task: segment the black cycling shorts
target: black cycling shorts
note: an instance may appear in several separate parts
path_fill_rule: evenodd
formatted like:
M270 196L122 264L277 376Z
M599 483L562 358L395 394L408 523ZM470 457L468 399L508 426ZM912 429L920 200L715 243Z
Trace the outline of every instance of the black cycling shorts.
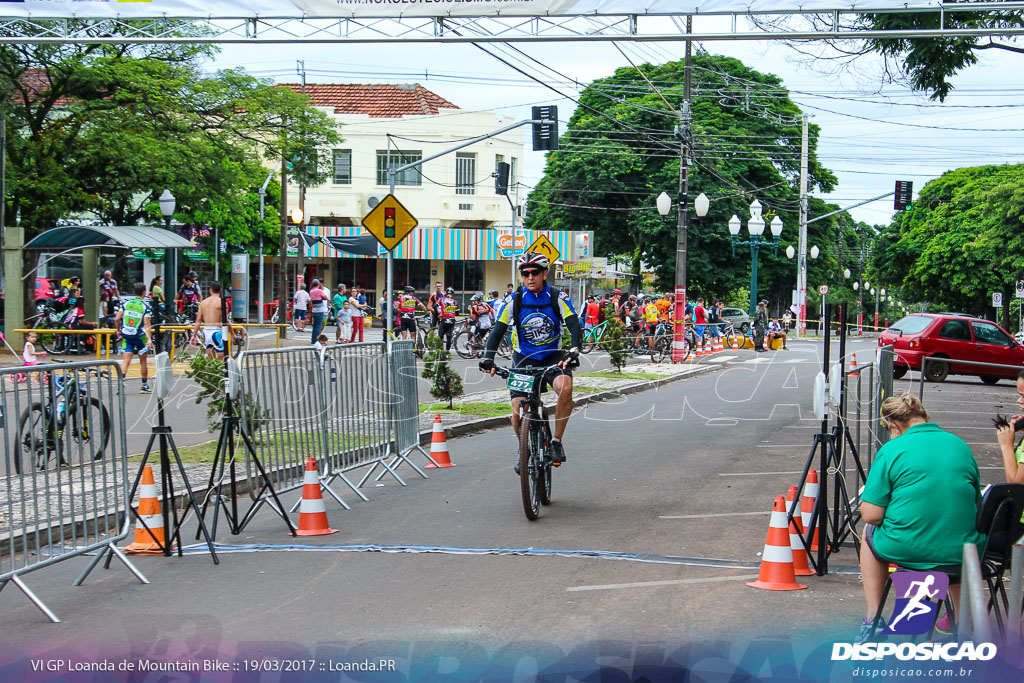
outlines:
M537 362L535 359L527 358L517 353L513 355L513 368L543 368L554 364L559 356L556 354L544 362ZM554 379L560 375L564 375L571 378L573 375L571 368L561 368L555 367L549 369L540 380L542 381L541 393L552 387ZM525 392L510 390L510 398L528 398L531 394Z
M415 318L404 318L404 317L400 319L400 331L403 332L407 331L411 333L415 334L417 330L417 326Z

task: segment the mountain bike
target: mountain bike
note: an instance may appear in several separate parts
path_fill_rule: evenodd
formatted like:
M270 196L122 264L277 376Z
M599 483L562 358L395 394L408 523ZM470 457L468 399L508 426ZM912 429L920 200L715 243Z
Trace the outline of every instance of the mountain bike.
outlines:
M458 323L453 332L453 345L457 354L462 358L467 359L477 358L482 356L486 348L490 333L493 328L474 335L472 323L468 318ZM507 330L505 335L499 344L497 352L504 358L508 359L512 357L511 337L511 330Z
M26 474L36 470L45 470L53 459L57 467L67 466L64 448L77 447L82 463L100 459L110 437L110 414L100 399L81 387L75 373L50 373L49 383L45 389L46 401L35 401L23 411L19 418L14 465L16 474ZM106 370L88 370L100 377L110 376Z
M655 331L655 337L651 352L652 362L659 363L667 357L671 359L673 351L674 333L673 326L666 322L660 322ZM692 355L697 342L695 330L693 324L686 324L683 339L683 352L682 359L685 363Z
M580 348L581 352L585 354L589 353L596 348L600 347L601 340L606 332L608 325L608 319L589 329L585 329Z
M532 521L539 517L541 505L547 505L551 503L552 480L551 427L546 410L541 401L542 377L558 364L541 368L508 368L495 366L496 373L505 379L510 390L528 392L529 396L520 403L519 452L520 485L524 512L527 519Z

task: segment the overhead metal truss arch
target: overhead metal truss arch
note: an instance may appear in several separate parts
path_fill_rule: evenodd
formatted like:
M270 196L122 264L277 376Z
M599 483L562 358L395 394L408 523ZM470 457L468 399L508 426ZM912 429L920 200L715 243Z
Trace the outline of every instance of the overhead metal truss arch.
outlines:
M859 14L848 8L760 12L697 12L694 17L714 16L732 18L729 31L685 33L685 14L615 14L560 16L478 16L414 17L410 16L313 18L303 17L117 18L78 18L72 19L0 18L0 44L46 43L211 43L222 44L371 43L470 43L515 42L675 41L854 40L893 38L1014 37L1024 35L1024 27L1000 27L946 28L944 16L957 12L990 12L995 20L999 12L1024 11L1024 2L967 2L883 11L929 13L938 16L938 28L915 30L860 30L843 21ZM773 29L769 21L747 22L748 17L762 20L812 14L832 17L831 28L797 30Z

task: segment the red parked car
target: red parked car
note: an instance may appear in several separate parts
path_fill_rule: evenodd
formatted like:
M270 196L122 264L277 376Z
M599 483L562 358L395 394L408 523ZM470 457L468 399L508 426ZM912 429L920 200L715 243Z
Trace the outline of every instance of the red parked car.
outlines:
M58 279L37 277L35 279L35 293L34 300L39 301L51 298L55 296L60 287L60 282Z
M879 336L878 346L894 346L894 378L901 378L909 370L921 370L922 358L935 357L1012 366L1004 368L931 361L926 364L924 375L928 381L943 382L949 374L976 375L987 384L994 384L1001 379L1016 379L1020 370L1024 368L1024 348L999 326L989 321L963 314L940 313L936 314L921 313L909 315L893 324Z

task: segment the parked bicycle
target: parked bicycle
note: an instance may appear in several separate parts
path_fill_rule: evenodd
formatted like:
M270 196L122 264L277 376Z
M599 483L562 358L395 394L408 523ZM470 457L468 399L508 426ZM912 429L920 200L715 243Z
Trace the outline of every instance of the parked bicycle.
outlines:
M110 437L110 416L106 407L98 396L90 396L88 391L82 388L75 371L64 373L49 373L49 380L43 391L46 395L45 401L32 402L19 416L14 465L16 474L27 474L35 470L45 470L52 461L59 467L68 465L64 449L72 445L82 454L82 463L100 459ZM87 370L101 377L109 377L109 372L101 370Z
M515 368L495 367L496 374L505 379L510 390L529 392L529 397L522 400L520 404L519 448L519 470L521 494L525 516L529 520L536 520L540 514L540 506L550 504L552 488L552 457L551 446L552 430L546 410L541 401L541 391L544 383L540 378L558 364L543 368Z

